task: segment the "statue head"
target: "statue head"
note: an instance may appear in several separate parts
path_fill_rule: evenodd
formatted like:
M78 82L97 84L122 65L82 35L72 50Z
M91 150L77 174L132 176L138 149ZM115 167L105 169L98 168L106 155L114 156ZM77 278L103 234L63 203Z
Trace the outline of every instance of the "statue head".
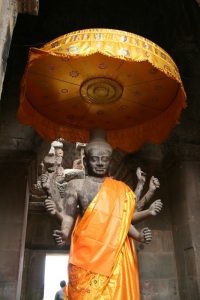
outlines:
M45 156L43 160L43 164L46 170L50 173L55 171L57 167L60 167L62 163L63 157L63 143L61 139L59 139L52 142L51 145L50 149L47 155Z
M102 129L95 129L91 131L90 140L85 149L85 160L86 166L88 173L88 175L98 177L103 177L107 175L110 162L112 154L112 149L111 145L107 143L106 138L106 134L104 130Z

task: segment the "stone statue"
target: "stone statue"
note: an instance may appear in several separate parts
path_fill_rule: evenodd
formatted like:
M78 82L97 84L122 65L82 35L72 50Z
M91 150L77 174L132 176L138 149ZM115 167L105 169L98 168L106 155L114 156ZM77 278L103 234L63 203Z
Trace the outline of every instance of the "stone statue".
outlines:
M58 210L56 202L51 199L46 201L46 207L49 212L56 214L61 222L61 230L55 230L53 234L56 242L59 246L63 246L72 233L71 242L69 272L69 280L68 291L70 299L105 299L125 299L123 295L129 295L129 299L139 299L139 289L137 263L136 255L132 238L142 242L149 243L152 238L151 230L147 228L138 231L134 226L134 224L148 217L157 215L162 210L162 202L159 200L155 201L148 209L142 210L144 206L149 200L152 193L153 189L158 187L159 183L156 178L152 178L150 184L150 189L144 197L140 199L141 192L145 181L145 175L139 168L137 171L138 181L138 185L136 189L136 197L129 187L120 181L108 177L108 171L112 153L112 149L105 139L105 133L101 130L97 130L92 133L90 143L85 147L84 165L87 176L79 179L73 179L68 182L64 193L62 210ZM44 188L48 180L45 179L43 183ZM135 202L137 209L134 213Z
M143 189L144 184L146 180L146 174L142 171L140 167L138 167L136 173L138 179L138 183L135 191L136 199L136 211L142 211L146 204L149 203L149 202L153 195L156 189L160 187L160 184L158 179L153 176L151 177L149 185L149 188L146 194L141 198L141 194ZM154 203L159 205L157 206L160 206L161 202L161 200L158 200Z
M75 178L84 178L84 173L80 159L74 161L72 169L65 169L63 165L63 157L64 153L63 146L63 142L62 138L52 142L49 151L45 156L43 160L40 165L41 170L41 174L38 179L36 184L34 184L31 190L31 193L34 198L43 199L47 210L48 210L51 215L55 215L59 218L60 214L63 210L63 198L67 184L71 180ZM79 148L84 147L84 144L77 143ZM47 207L51 207L50 211Z

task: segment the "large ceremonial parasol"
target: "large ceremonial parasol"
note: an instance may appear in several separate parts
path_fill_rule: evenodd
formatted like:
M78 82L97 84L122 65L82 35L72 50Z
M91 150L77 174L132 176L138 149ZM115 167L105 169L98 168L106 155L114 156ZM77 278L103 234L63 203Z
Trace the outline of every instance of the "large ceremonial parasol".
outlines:
M40 49L32 48L21 86L20 105L18 112L18 117L21 122L33 126L40 135L49 140L61 137L69 141L87 142L89 138L89 131L93 128L102 128L107 130L107 138L113 147L119 147L128 151L138 150L145 142L160 143L167 137L170 131L177 123L181 111L185 105L185 93L177 67L171 57L159 46L143 37L127 32L110 29L89 29L74 32L64 35L46 44Z

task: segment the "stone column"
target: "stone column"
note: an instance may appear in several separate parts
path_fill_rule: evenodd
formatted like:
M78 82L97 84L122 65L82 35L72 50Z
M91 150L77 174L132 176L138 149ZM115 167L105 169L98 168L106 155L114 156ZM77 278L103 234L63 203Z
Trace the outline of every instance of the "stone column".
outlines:
M26 249L25 252L24 266L23 283L22 289L21 296L20 300L39 300L43 299L44 291L44 278L45 268L46 250L42 250ZM54 296L53 294L52 297Z
M200 212L200 146L184 145L184 147L173 147L173 151L168 157L168 161L170 164L167 172L169 195L172 217L172 225L176 259L180 295L180 299L184 300L189 299L197 300L200 299L200 236L199 232L200 224L200 220L199 216Z
M1 59L0 66L0 95L1 97L2 88L6 69L7 61L9 54L10 45L12 37L13 32L15 25L18 12L17 1L13 0L3 0L1 1L0 2L0 29L1 27L0 34L0 61Z
M16 299L19 300L20 298L23 264L24 251L26 227L26 221L28 209L27 172L27 165L23 162L16 163L7 161L8 162L0 162L0 172L1 176L0 183L0 232L1 239L0 248L0 300Z
M0 29L1 27L0 34L0 97L2 96L1 95L7 63L7 61L9 54L10 46L12 38L13 31L16 23L18 12L21 13L26 13L34 15L38 15L39 5L39 0L1 0L0 3Z

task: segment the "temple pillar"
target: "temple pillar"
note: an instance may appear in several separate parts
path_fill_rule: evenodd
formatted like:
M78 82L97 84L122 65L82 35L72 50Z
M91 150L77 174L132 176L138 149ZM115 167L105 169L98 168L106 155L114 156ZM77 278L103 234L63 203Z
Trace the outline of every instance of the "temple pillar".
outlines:
M18 8L17 1L11 0L4 0L0 1L0 29L1 27L0 34L0 61L1 59L0 66L0 95L1 97L2 88L6 69L8 56L9 56L10 43L11 43L12 36L16 21L18 12Z
M157 161L155 160L156 154L155 147L151 147L154 149L153 153L154 159L151 159L151 152L149 151L147 156L148 160L144 169L149 176L147 180L153 175L159 179L160 183L160 187L156 192L151 201L151 203L157 199L161 199L163 203L163 208L160 214L154 218L147 219L136 226L139 228L149 227L152 231L153 238L151 243L146 245L140 243L137 247L139 268L141 295L141 300L176 300L183 299L179 296L175 253L172 231L172 223L168 197L167 182L161 163L162 158L159 156Z
M180 298L181 300L191 299L195 300L200 299L200 237L199 233L200 221L199 217L200 207L200 146L185 145L181 148L173 146L173 149L167 159L168 162L167 175L172 222L172 228L174 243L179 286Z
M1 237L0 250L0 300L16 299L19 300L20 298L22 278L26 230L26 225L28 209L28 199L29 195L27 185L27 163L10 161L10 163L8 158L6 162L0 162L0 170L1 174L0 187L0 193L1 197L0 206L0 233Z
M0 3L0 29L1 27L0 34L0 96L1 98L1 94L5 75L7 63L7 61L9 54L10 46L12 38L14 28L16 23L18 12L21 13L27 13L33 15L38 15L39 5L39 0L1 0Z

